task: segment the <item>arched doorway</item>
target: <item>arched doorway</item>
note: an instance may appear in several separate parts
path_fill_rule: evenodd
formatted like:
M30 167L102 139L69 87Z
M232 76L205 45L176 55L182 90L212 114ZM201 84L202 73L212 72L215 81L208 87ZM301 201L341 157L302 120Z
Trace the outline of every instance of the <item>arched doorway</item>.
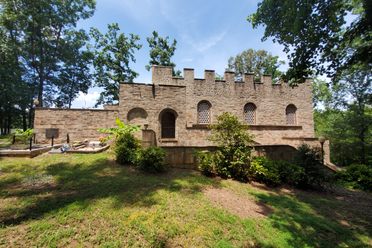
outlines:
M160 116L161 128L161 138L175 138L176 136L176 114L173 110L167 109L162 112Z

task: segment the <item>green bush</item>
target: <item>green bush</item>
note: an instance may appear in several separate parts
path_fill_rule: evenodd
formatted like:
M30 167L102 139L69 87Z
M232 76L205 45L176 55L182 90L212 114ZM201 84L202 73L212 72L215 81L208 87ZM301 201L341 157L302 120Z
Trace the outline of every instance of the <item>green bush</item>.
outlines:
M250 172L250 176L255 180L266 184L272 186L276 186L284 183L295 186L299 185L303 180L305 176L304 169L294 164L290 163L286 161L277 161L271 160L265 157L254 157L251 163Z
M116 160L119 164L124 165L135 164L136 162L136 157L138 152L140 148L140 144L138 140L130 133L126 133L117 137L115 142L114 151L116 156Z
M230 149L220 148L215 152L213 157L214 161L214 165L216 172L220 177L225 178L233 178L242 182L246 182L250 180L249 176L250 160L250 148L248 151L242 147L238 147L231 151Z
M250 164L252 136L247 131L246 125L244 123L240 122L238 118L232 114L228 113L224 113L216 118L218 123L211 125L212 133L209 139L215 143L218 147L213 157L216 173L223 178L233 178L240 181L249 181L249 170Z
M110 128L102 128L97 130L102 133L109 135L105 137L100 137L100 142L104 143L108 140L114 140L114 150L116 157L116 161L120 164L124 165L135 164L137 155L139 151L140 147L140 142L134 137L133 133L134 133L140 130L140 126L136 125L126 124L116 117L116 127Z
M166 170L165 159L165 154L166 156L164 149L163 149L159 147L150 147L140 151L139 154L137 161L137 164L140 169L147 172L154 173L164 172Z
M256 157L251 161L250 173L249 173L252 178L257 181L273 186L280 185L282 182L280 176L280 175L276 162L268 159L264 157Z
M199 151L195 153L195 154L198 166L198 168L202 173L203 174L207 176L212 176L216 174L214 160L214 155L212 152L206 151Z
M355 189L359 189L368 191L372 191L372 168L366 165L362 164L354 164L349 166L348 166L345 170L338 173L337 177L339 181L347 186L351 187Z
M303 168L304 175L302 179L298 182L298 186L306 188L311 187L324 187L328 183L332 181L331 173L327 167L323 165L321 157L320 149L315 148L311 148L305 144L298 147L294 161L295 164Z
M305 176L305 172L303 168L295 164L285 161L275 161L276 166L279 173L281 182L284 183L291 185L296 186L300 185L306 175Z
M24 131L21 129L16 129L15 132L15 141L18 143L27 144L34 134L34 130L32 129L28 129Z

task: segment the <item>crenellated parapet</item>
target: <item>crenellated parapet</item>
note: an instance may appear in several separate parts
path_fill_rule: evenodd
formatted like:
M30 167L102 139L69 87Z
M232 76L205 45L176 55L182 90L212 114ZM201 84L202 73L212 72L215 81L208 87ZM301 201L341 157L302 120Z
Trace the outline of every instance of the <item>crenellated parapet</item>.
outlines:
M248 91L252 91L273 93L277 92L282 93L285 91L290 92L295 92L301 90L307 89L307 91L311 91L310 82L312 80L307 80L306 83L293 87L289 86L287 83L281 82L273 83L273 78L269 75L262 75L259 80L255 80L255 77L253 73L245 73L241 81L235 81L235 73L231 71L225 71L223 78L221 79L216 78L216 74L214 70L204 70L204 78L195 78L194 69L188 68L184 68L183 73L183 77L174 77L172 74L172 67L164 66L152 66L152 84L157 85L184 86L195 89L201 92L205 91L210 94L239 94Z

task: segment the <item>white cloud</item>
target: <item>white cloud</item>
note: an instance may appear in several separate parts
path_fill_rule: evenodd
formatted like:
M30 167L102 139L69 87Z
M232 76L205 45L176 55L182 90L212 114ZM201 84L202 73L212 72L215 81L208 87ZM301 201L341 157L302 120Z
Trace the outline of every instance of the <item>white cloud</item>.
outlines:
M89 91L88 90L88 94L85 94L81 92L79 92L79 96L74 100L72 104L72 108L94 108L94 104L95 105L98 98L99 98L100 93L97 89L93 89Z
M182 37L183 40L190 45L197 51L201 53L203 53L213 47L221 41L225 36L227 32L226 30L224 31L223 31L208 37L201 40L196 40L189 35L187 34L183 34Z

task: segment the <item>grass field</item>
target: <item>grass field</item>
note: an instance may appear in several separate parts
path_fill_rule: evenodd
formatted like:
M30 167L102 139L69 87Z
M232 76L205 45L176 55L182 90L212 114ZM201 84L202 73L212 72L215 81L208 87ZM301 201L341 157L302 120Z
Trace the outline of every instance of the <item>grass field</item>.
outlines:
M8 148L11 144L11 140L9 136L9 135L5 136L0 136L0 148Z
M233 181L207 178L194 171L182 170L174 170L162 175L151 175L136 171L132 168L117 166L109 153L89 155L43 155L33 159L0 158L0 247L185 247L372 247L372 194L338 189L332 193L307 192L285 188L270 189L258 184L245 184ZM243 217L233 211L229 206L211 200L205 193L207 189L217 189L241 200L234 207L242 210L251 207L248 202L269 210L265 212L266 216L255 215Z

